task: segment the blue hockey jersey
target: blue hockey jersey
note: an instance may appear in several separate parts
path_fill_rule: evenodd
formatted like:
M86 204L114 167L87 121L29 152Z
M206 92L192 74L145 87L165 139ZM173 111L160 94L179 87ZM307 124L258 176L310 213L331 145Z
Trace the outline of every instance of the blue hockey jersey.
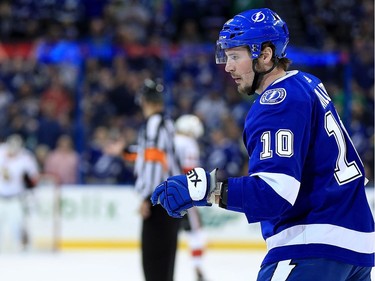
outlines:
M263 262L265 264L287 259L319 257L328 258L359 266L373 266L375 245L374 220L366 197L364 167L339 117L329 96L320 80L310 74L291 70L287 75L273 82L255 101L246 118L243 136L249 157L249 176L228 179L228 209L245 213L249 222L260 222L263 236L266 241L268 252Z

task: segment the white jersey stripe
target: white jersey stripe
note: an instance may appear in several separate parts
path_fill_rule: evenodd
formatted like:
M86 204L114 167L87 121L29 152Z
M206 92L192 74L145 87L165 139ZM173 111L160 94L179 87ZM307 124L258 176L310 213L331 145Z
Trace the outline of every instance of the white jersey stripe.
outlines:
M252 176L258 176L274 189L275 192L290 203L293 206L297 198L300 187L300 182L294 178L286 174L276 173L259 172L251 175Z
M278 247L285 246L308 244L322 244L335 246L354 251L359 253L370 254L375 251L375 244L373 243L375 236L375 232L361 232L330 224L312 224L308 225L297 225L284 230L277 234L270 237L266 240L268 250Z

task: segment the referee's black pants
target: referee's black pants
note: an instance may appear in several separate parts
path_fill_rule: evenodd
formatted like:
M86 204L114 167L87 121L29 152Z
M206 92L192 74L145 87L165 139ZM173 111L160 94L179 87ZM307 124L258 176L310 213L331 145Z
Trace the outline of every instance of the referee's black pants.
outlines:
M143 269L146 281L173 281L174 270L180 220L169 216L166 211L159 205L151 206L151 215L147 219L143 220L141 239L142 247L142 261Z

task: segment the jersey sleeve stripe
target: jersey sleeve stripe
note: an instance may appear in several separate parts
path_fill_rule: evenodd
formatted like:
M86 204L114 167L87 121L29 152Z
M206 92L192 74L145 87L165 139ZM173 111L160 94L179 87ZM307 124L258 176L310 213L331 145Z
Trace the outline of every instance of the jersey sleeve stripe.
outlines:
M257 176L267 183L277 194L286 200L292 205L294 205L298 195L300 187L300 182L294 178L288 175L279 173L258 172L250 175L253 176Z

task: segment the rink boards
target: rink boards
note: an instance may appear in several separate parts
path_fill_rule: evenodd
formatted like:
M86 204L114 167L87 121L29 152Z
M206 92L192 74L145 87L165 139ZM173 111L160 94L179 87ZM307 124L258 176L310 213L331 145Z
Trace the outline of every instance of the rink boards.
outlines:
M35 248L52 248L65 250L74 249L130 249L139 247L139 240L141 228L141 219L138 213L140 199L131 186L61 186L57 191L46 188L42 188L35 193L36 203L32 204L29 225L32 235L32 240ZM208 248L219 249L265 249L265 244L261 237L259 224L248 224L244 215L239 213L227 211L214 206L199 208L204 225L204 230ZM186 233L181 231L179 242L180 247L186 247ZM373 188L368 188L368 195L372 209L374 205L374 197Z

